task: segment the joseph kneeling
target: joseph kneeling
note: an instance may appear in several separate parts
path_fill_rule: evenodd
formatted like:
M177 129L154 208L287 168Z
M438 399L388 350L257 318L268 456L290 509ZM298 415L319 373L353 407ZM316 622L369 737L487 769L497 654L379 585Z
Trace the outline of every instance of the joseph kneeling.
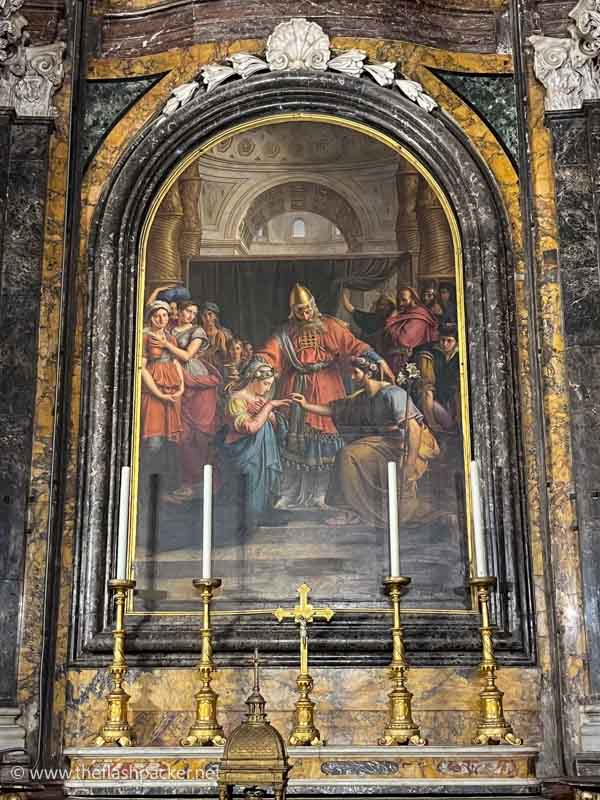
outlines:
M326 405L309 404L301 394L294 394L290 397L306 411L333 418L337 428L376 432L365 435L338 451L332 471L326 499L326 505L340 510L338 514L327 520L328 524L345 525L362 522L379 527L387 527L387 462L394 461L399 464L401 480L399 488L399 512L401 521L409 521L426 515L429 510L422 507L417 496L416 483L427 469L427 462L439 454L438 445L430 430L424 425L423 416L403 388L375 378L380 368L364 357L351 360L352 379L359 389L349 396Z

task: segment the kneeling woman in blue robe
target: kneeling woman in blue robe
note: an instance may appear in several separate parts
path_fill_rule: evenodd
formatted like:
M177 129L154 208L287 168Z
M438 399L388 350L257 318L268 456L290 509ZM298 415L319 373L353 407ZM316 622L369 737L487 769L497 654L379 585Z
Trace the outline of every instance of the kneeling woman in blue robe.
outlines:
M227 402L225 412L226 433L221 450L224 458L225 477L228 469L242 481L244 508L247 525L257 521L263 514L271 509L279 494L282 471L277 434L283 433L280 429L285 423L282 417L274 413L276 409L288 406L293 402L288 399L276 400L267 398L271 391L276 375L275 370L262 360L252 359L244 369Z

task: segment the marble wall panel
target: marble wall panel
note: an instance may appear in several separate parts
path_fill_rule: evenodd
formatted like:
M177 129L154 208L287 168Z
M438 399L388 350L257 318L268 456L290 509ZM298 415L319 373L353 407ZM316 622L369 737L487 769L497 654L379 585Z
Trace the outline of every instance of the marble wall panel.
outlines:
M595 151L595 139L590 136L590 126L598 108L590 105L581 112L570 114L547 114L547 122L552 134L556 163L556 190L559 225L559 249L560 279L564 303L564 318L571 410L571 434L575 475L573 501L577 510L585 600L589 689L593 696L600 692L598 669L600 665L600 609L598 601L598 579L596 566L600 559L600 541L598 537L600 494L600 454L598 417L600 406L596 389L600 383L600 276L598 268L598 221L595 207L594 164L600 154Z
M533 272L524 283L523 292L533 292L529 299L530 311L536 317L528 320L528 327L537 326L537 341L535 351L526 362L528 369L539 369L542 373L532 378L538 385L543 419L523 417L524 453L528 474L538 474L539 486L534 489L537 508L529 500L538 627L538 658L545 677L541 695L541 710L544 729L555 733L547 737L544 758L553 761L559 771L570 770L578 738L578 701L585 694L587 683L583 666L585 655L585 636L576 519L571 499L573 468L570 440L569 400L564 331L562 322L563 304L557 269L558 236L552 140L544 122L544 93L528 66L526 76L526 119L529 141L527 165L531 189L531 202L526 210L533 236Z
M3 323L2 346L0 358L0 473L2 484L0 508L0 623L3 643L0 658L0 705L16 706L17 690L17 655L24 561L28 523L27 514L32 445L32 425L35 391L43 235L48 164L48 147L51 124L49 120L29 121L11 119L2 127L3 165L0 169L0 189L3 199L0 209L4 225L0 261L0 317Z
M81 151L81 157L83 164L87 163L105 136L116 123L141 96L164 76L160 75L146 78L142 77L127 79L115 79L103 81L88 81L86 91L86 101L82 132Z
M258 0L215 0L208 4L180 4L176 7L155 7L153 14L144 13L143 0L120 0L118 8L108 8L98 15L99 34L97 56L105 58L115 56L130 58L205 41L228 42L246 38L266 38L278 23L290 18L290 9L284 0L271 0L268 7ZM489 6L483 11L461 4L447 12L442 5L411 1L399 4L393 0L371 0L362 4L339 0L333 0L316 14L312 0L296 0L293 15L315 20L332 36L377 38L382 36L460 52L493 53L505 46L502 36L505 9L499 4ZM124 7L129 11L125 14L118 12Z
M436 75L447 84L479 114L490 127L516 164L519 159L519 141L518 132L515 87L513 75L473 75L441 71L437 71Z
M68 516L63 529L57 526L59 534L65 535L65 547L57 563L48 565L49 527L56 512L56 477L52 471L54 460L55 409L60 338L61 293L67 174L70 91L70 64L67 60L64 85L54 98L58 111L50 138L45 198L46 214L40 226L43 230L44 248L40 266L39 321L37 332L36 377L34 387L33 442L29 475L30 487L28 502L28 532L21 614L21 633L18 666L18 701L22 711L21 724L26 728L31 751L36 759L37 732L40 724L60 720L60 707L41 706L44 702L40 697L40 674L44 649L52 640L52 628L45 625L45 586L64 581L70 596L71 577L63 569L63 563L69 559ZM58 675L62 669L67 655L64 643L58 643L56 653ZM41 757L46 757L50 737L41 737L45 750ZM59 614L69 614L70 603L60 605ZM51 689L52 674L43 681L44 690Z
M27 31L31 38L31 43L35 45L56 42L64 33L66 7L60 0L46 0L42 5L34 0L26 0L21 10L28 22Z
M7 205L9 158L5 156L0 163L0 259L2 258L3 242L5 227L5 218ZM0 152L8 155L10 147L10 131L13 114L12 110L0 110Z

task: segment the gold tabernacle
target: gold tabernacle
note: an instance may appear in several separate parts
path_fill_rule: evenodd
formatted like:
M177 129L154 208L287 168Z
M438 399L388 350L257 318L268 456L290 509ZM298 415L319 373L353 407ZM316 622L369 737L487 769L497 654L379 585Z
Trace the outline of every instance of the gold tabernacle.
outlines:
M255 649L254 663L254 684L252 693L245 702L248 708L245 721L232 732L227 741L219 767L218 783L220 800L232 800L234 785L242 785L248 788L251 797L253 789L258 796L265 793L259 789L263 786L273 789L275 800L285 800L288 776L290 769L284 741L279 732L270 724L265 711L266 702L260 692L258 654Z

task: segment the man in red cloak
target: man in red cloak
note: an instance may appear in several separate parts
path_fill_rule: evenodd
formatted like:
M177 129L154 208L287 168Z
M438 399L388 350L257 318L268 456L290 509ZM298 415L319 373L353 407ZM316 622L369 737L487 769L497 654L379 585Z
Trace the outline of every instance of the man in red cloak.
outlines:
M391 369L395 375L402 369L414 349L423 344L438 341L438 323L435 317L431 312L421 301L416 291L409 287L401 287L397 293L397 310L388 317L385 324L384 337L385 348L384 354Z
M346 396L342 375L351 358L369 353L380 365L381 374L393 379L393 375L385 361L364 342L356 338L346 326L334 317L321 315L309 290L297 284L291 290L289 321L281 327L256 351L256 355L266 361L279 373L278 397L287 397L293 392L303 394L309 403L324 405ZM328 483L328 472L334 462L336 453L344 444L331 418L304 411L298 406L290 408L288 437L281 453L287 469L282 498L277 507L323 506Z

